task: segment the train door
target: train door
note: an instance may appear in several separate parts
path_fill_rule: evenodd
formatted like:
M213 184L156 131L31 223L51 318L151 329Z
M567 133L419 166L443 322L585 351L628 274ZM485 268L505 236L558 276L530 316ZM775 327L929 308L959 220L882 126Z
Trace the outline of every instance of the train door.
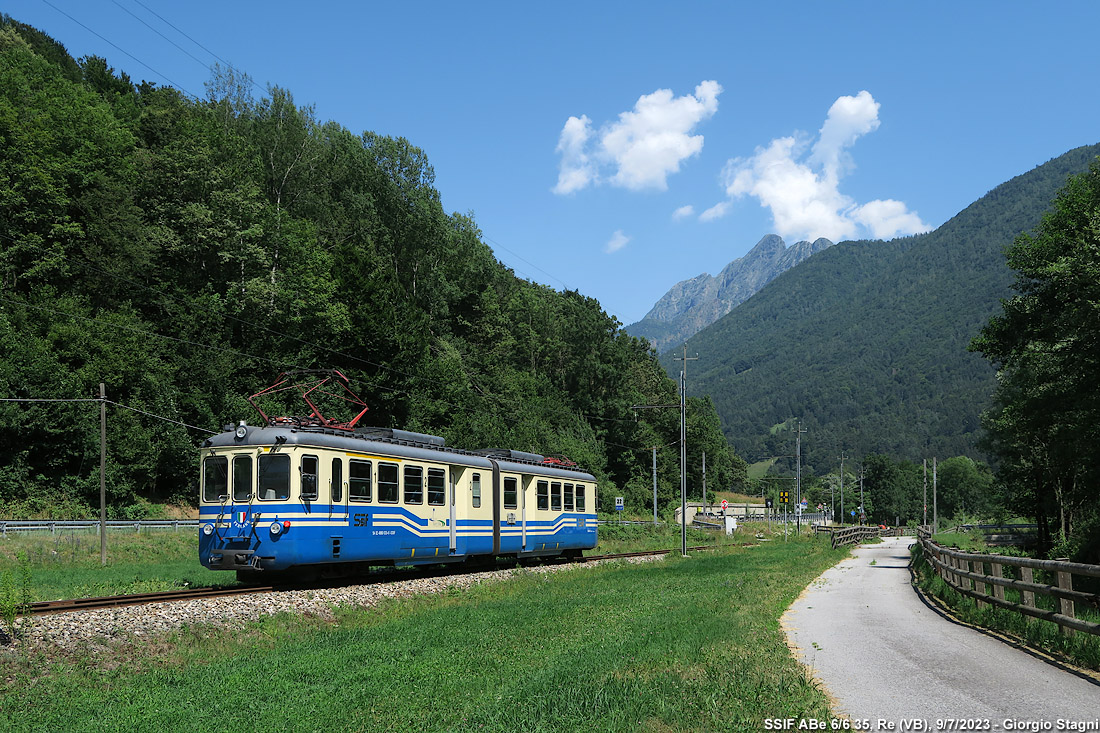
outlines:
M506 554L516 553L522 551L523 531L521 519L520 500L521 476L515 474L503 473L501 477L501 503L502 513L499 529L501 535L500 552Z
M344 463L342 457L334 457L331 462L329 511L330 517L338 523L347 522L349 514L348 507L348 485L344 476Z
M493 517L492 516L493 539L492 553L495 555L500 553L501 549L501 524L500 469L499 464L494 460L490 459L492 470L491 488Z
M519 497L520 507L521 541L521 548L524 552L529 551L527 532L527 503L526 499L529 490L533 484L535 478L527 476L522 478L522 490Z
M458 554L457 539L457 512L456 501L457 487L461 481L462 473L462 469L457 467L451 466L449 472L449 495L448 499L449 517L448 523L449 529L449 554L453 555Z
M253 456L249 454L238 454L231 457L230 471L231 473L230 500L232 514L230 538L240 538L251 537L251 521L252 507L255 497Z

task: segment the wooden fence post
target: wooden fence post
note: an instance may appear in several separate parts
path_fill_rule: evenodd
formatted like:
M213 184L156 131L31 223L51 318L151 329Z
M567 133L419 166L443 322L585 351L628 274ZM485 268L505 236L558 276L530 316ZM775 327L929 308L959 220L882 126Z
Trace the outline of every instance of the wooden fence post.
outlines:
M1072 590L1072 574L1068 572L1058 571L1057 574L1058 587L1063 590ZM1075 611L1074 602L1068 599L1060 598L1061 614L1075 619ZM1064 635L1070 636L1074 635L1075 630L1061 625L1061 630Z
M1022 591L1022 602L1024 606L1035 608L1035 595L1033 591ZM1033 569L1029 567L1020 567L1021 579L1027 583L1034 583L1033 573Z
M1003 574L1002 565L998 563L991 563L991 575L997 579L1003 579ZM1005 600L1005 590L1003 586L994 584L993 587L993 596L999 600Z
M967 579L967 588L972 587L975 593L980 593L984 595L988 595L988 585L980 581ZM976 561L965 561L966 569L970 572L977 574L984 574L984 562ZM975 598L976 607L981 611L989 607L988 603Z

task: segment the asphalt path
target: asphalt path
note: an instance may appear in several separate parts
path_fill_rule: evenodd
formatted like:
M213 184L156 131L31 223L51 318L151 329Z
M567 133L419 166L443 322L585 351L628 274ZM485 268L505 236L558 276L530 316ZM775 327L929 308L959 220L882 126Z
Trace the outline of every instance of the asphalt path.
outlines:
M980 731L1100 730L1100 684L1056 666L1003 641L945 618L923 601L912 586L908 566L913 538L886 538L881 544L863 545L853 551L854 556L828 570L808 587L781 619L790 645L833 700L833 711L849 716L853 723L869 721L871 730Z

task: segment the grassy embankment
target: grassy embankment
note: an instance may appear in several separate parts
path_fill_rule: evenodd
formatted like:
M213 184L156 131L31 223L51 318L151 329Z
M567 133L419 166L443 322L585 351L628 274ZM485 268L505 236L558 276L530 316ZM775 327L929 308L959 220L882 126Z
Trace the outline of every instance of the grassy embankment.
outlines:
M236 584L233 573L206 570L198 561L195 530L114 531L108 532L108 566L101 565L98 535L85 530L44 534L12 535L0 541L0 573L9 572L18 577L20 569L19 553L24 554L31 574L31 601L163 591L186 587ZM600 545L588 555L680 548L680 526L663 524L656 527L652 525L605 525L600 528ZM729 538L710 532L688 528L688 546L727 544L744 540L742 533Z
M0 541L0 573L18 573L22 555L31 575L31 601L163 591L186 587L200 587L234 582L234 575L207 570L199 563L195 530L112 531L108 532L108 566L101 565L99 535L88 531L10 535Z
M122 642L108 653L77 655L69 662L8 655L4 662L0 717L12 730L477 730L630 731L760 730L764 717L827 718L827 702L789 654L777 619L809 581L847 554L807 538L747 548L729 547L645 564L566 569L550 576L520 571L514 580L441 595L387 602L373 609L338 609L336 623L284 614L232 631L190 628L165 639Z
M913 546L914 566L919 588L943 602L961 621L1011 636L1032 647L1054 655L1079 666L1100 671L1100 637L1080 632L1070 635L1064 634L1056 624L985 604L985 608L979 608L975 600L956 591L935 573L917 543ZM1015 556L1031 556L1017 548L989 547L983 541L981 532L976 531L967 533L940 533L932 537L933 541L943 546L956 548L969 553L982 553ZM1100 623L1100 615L1077 604L1075 614L1077 618ZM1058 585L1052 573L1040 570L1034 570L1034 583ZM1055 610L1056 599L1036 593L1035 602L1037 607L1047 610ZM1011 588L1005 588L1005 600L1014 603L1022 603L1021 592ZM1005 566L1003 575L1017 580L1021 579L1017 569Z

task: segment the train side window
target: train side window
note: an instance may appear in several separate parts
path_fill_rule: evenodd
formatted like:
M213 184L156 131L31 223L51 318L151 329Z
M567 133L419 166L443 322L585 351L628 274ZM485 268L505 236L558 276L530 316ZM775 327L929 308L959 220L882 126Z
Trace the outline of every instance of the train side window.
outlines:
M288 500L290 495L290 456L286 454L268 454L259 456L259 499L264 500Z
M513 477L504 477L504 484L503 496L504 504L504 508L509 509L516 509L518 505L517 502L517 479Z
M428 502L429 505L441 506L445 504L446 490L446 474L443 469L433 468L429 468L427 480Z
M233 489L234 501L248 501L252 493L252 460L251 456L236 456L233 461Z
M203 463L203 500L207 502L221 502L228 494L228 459L224 456L208 456Z
M378 463L378 501L390 504L396 504L398 499L397 488L398 474L397 463Z
M318 466L319 464L317 456L311 455L305 455L301 457L300 472L301 485L300 492L302 500L318 500Z
M371 461L351 460L349 464L349 498L353 501L370 502L372 497L372 465Z
M564 486L564 505L565 511L573 511L574 503L574 486L570 483L566 483Z
M551 511L561 511L562 507L562 485L558 482L552 482L551 487Z
M399 496L398 488L399 472L398 465L391 463L379 463L378 468L378 475L379 501L386 503L397 503Z
M537 484L537 510L549 510L549 484L545 481L539 481Z
M404 469L404 503L409 504L423 504L423 468L416 466L406 466Z
M343 495L342 469L343 465L342 459L335 457L332 461L332 468L330 482L331 500L334 504L342 501Z
M584 512L586 503L585 498L586 488L584 485L578 484L576 487L576 510L579 512Z
M481 490L480 473L473 473L471 481L472 503L473 508L481 508Z

